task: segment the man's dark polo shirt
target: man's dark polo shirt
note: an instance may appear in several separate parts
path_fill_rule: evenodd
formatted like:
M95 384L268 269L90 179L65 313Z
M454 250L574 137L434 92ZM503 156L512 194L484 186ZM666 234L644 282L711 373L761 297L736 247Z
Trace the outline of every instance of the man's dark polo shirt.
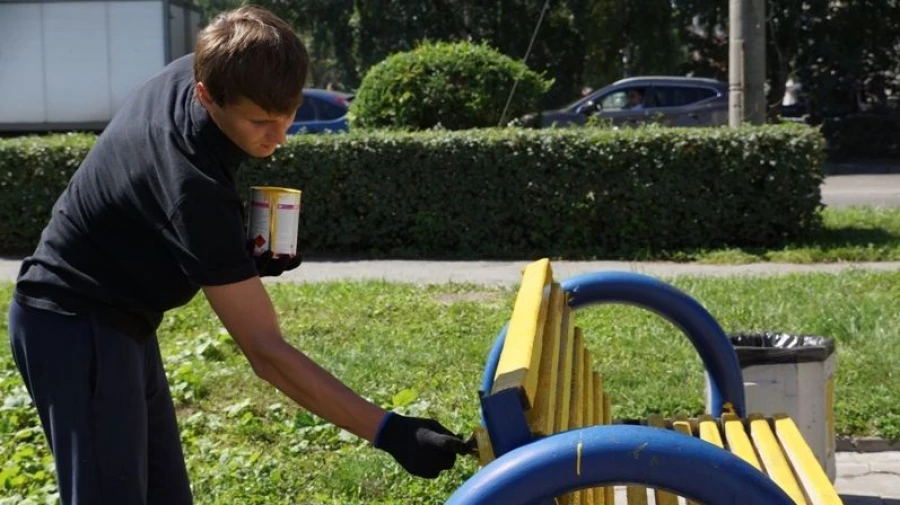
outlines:
M244 248L244 227L241 201L235 187L235 171L247 155L223 134L194 96L193 54L175 61L134 91L101 135L54 206L50 220L34 253L24 260L17 283L15 298L21 304L67 314L96 314L100 320L142 341L155 333L165 311L189 302L203 286L229 284L257 275L253 261Z

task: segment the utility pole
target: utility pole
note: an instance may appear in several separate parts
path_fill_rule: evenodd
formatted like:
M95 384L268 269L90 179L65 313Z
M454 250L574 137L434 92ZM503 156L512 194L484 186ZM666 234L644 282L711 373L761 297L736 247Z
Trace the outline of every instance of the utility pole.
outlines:
M766 68L765 57L765 4L766 0L730 0L729 5L729 127L740 127L745 121L755 125L766 123L765 76Z
M745 111L746 119L753 125L765 124L767 113L765 87L766 75L766 0L749 0L749 11L745 21L747 56L745 60L746 69L745 78Z

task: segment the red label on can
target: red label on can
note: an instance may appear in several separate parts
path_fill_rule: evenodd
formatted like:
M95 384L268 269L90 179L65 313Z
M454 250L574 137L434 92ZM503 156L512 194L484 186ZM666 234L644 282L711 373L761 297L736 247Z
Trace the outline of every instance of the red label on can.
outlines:
M290 204L278 204L277 207L278 210L291 210L298 209L300 205Z
M269 203L264 201L253 201L251 204L252 207L263 208L269 208Z

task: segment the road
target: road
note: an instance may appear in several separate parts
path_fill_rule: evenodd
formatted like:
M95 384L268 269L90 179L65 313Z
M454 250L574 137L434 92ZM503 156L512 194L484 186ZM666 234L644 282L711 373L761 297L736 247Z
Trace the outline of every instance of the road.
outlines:
M900 174L867 174L865 175L835 175L827 177L822 187L822 200L827 206L838 207L853 205L884 206L900 207Z

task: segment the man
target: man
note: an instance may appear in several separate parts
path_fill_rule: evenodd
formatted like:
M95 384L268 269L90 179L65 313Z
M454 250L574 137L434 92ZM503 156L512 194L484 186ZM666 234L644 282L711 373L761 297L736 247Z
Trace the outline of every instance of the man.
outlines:
M222 14L199 34L194 54L178 59L137 89L116 114L59 198L35 252L23 262L8 316L14 360L34 401L54 456L63 504L186 504L192 501L176 420L155 334L165 311L187 304L200 289L253 368L255 373L310 411L387 451L411 474L432 478L452 466L466 444L436 421L391 414L357 395L283 339L277 317L259 276L276 275L299 265L299 258L252 257L245 248L242 204L235 186L236 167L248 157L268 158L285 139L285 133L300 103L308 65L307 51L289 27L268 11L247 7Z
M643 88L635 88L629 90L627 95L628 97L628 102L625 108L627 109L636 110L643 108L644 92Z

